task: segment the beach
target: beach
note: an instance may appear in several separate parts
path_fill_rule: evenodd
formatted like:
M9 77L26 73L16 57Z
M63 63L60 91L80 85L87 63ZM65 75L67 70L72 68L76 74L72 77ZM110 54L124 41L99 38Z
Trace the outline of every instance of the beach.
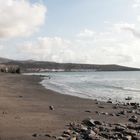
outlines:
M126 125L127 124L136 125L136 123L139 124L139 107L132 104L126 105L121 104L117 105L112 104L111 101L107 102L100 102L96 100L84 99L67 95L60 94L58 93L44 88L40 83L43 77L37 76L26 75L10 74L0 74L0 140L35 140L33 139L44 140L55 139L62 135L64 131L68 129L68 125L73 122L81 124L82 120L89 117L104 123L107 124L112 124L112 126L117 123ZM137 116L137 122L135 123L129 120L133 116ZM124 111L124 113L120 112Z

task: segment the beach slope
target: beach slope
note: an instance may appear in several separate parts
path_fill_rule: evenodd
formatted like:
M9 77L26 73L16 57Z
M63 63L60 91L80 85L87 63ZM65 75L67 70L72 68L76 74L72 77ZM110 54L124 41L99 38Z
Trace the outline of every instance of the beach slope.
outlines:
M128 123L128 118L135 114L135 112L131 112L126 115L114 115L117 113L125 109L128 110L132 110L131 106L126 107L120 104L118 108L114 109L114 104L110 103L99 102L95 100L81 99L81 98L64 95L48 90L43 87L39 83L42 77L37 76L33 76L10 74L0 74L0 140L32 140L37 139L41 140L48 139L48 140L61 135L63 131L67 129L70 122L74 122L81 123L82 120L88 117L91 117L102 122L109 123Z

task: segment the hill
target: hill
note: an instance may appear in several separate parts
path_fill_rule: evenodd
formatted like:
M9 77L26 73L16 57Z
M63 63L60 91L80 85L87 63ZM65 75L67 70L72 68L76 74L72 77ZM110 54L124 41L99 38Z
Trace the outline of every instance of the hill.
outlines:
M113 64L107 65L88 64L83 64L67 63L58 63L54 62L40 61L29 60L25 61L21 61L9 60L9 58L6 62L4 58L4 60L3 64L12 65L10 64L15 65L19 65L21 69L21 71L26 72L35 72L52 71L138 71L140 70L139 68L135 68L123 66Z
M7 63L13 61L13 60L6 58L0 57L0 63Z

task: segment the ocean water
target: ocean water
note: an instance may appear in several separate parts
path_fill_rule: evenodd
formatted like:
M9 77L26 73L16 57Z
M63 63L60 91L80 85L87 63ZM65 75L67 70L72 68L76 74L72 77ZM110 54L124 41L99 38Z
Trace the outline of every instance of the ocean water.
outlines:
M45 77L41 83L42 85L48 89L50 89L58 92L62 94L64 94L81 97L82 98L97 99L103 101L107 101L110 97L115 103L115 101L119 101L121 102L125 101L125 98L130 97L132 97L132 101L136 102L140 102L140 72L136 71L138 72L59 72L41 73L41 75L48 75L52 78Z

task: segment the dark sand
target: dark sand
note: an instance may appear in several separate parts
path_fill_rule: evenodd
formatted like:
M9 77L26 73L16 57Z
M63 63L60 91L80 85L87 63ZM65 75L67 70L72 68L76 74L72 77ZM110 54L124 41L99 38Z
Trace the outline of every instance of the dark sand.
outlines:
M124 123L128 122L128 118L133 114L124 115L117 117L118 116L105 115L101 114L99 115L94 111L103 112L114 113L126 107L120 105L119 109L115 109L111 108L115 105L108 103L100 102L100 104L97 104L97 101L84 99L79 98L60 94L52 91L51 90L47 90L38 83L42 80L39 76L30 76L6 74L0 74L0 140L30 140L35 139L42 140L46 140L52 139L43 135L48 134L54 136L60 136L65 129L67 129L66 125L72 122L80 122L87 117L91 117L97 120L105 121L107 123ZM53 105L55 110L50 110L48 106ZM32 136L35 132L38 136L36 137ZM92 112L86 112L87 110Z

